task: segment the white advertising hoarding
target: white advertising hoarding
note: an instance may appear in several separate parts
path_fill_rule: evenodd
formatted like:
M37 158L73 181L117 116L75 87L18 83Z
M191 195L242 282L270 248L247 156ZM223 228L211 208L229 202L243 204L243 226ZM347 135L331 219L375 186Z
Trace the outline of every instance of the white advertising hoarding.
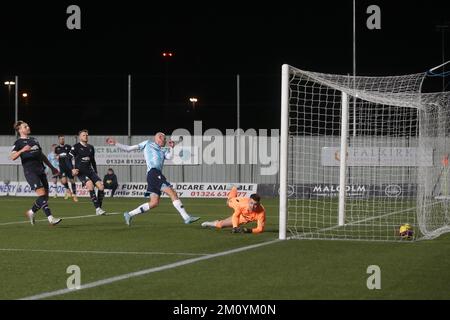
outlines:
M15 159L17 160L13 161L9 159L9 155L10 155L12 150L12 146L0 146L0 165L20 165L21 163L20 159Z
M117 147L109 146L102 147L95 147L95 157L97 165L146 165L143 152L138 150L135 150L128 152L122 150ZM199 164L199 153L197 147L183 146L175 146L173 151L174 155L172 160L165 160L164 165L194 165Z
M173 186L179 197L187 198L227 198L231 188L231 184L227 183L177 183ZM241 183L243 184L232 184L237 187L238 191L237 197L248 197L252 194L257 192L257 184Z
M231 188L231 184L227 183L172 183L173 188L177 193L180 198L227 198ZM7 184L1 180L0 185L0 196L25 196L36 197L36 194L31 189L27 182L22 182L12 181ZM147 189L147 183L120 183L115 193L114 197L120 197L135 198L144 197ZM250 184L245 183L241 184L233 184L238 188L238 192L237 196L242 197L247 197L257 192L257 184ZM89 191L78 182L76 183L77 197L89 197ZM56 189L57 197L64 197L65 190L62 184L58 182ZM54 195L54 186L50 182L50 195ZM112 190L105 190L105 198L109 197ZM161 197L168 197L164 192Z
M124 151L116 147L108 146L102 146L98 147L95 147L95 158L97 165L146 165L143 153L142 151L136 150L129 152ZM165 165L196 165L200 163L198 147L184 146L175 146L173 159L169 160L165 160ZM9 159L12 147L0 146L0 165L21 165L20 159L13 161Z
M431 149L416 148L412 147L349 147L348 152L347 165L350 166L403 166L433 166L433 150ZM340 166L340 147L323 147L321 151L321 164L324 166Z

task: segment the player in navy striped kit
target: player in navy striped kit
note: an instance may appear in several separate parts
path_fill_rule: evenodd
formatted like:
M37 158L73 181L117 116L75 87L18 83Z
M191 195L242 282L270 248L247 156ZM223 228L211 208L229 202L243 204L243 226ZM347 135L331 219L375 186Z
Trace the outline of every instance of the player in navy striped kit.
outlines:
M29 125L23 121L18 121L13 125L20 137L19 139L15 141L10 157L11 160L15 160L20 157L24 171L25 177L32 190L36 192L37 198L31 209L30 209L25 213L33 226L35 223L35 215L38 210L42 209L51 225L55 225L61 222L62 219L54 218L48 205L48 196L49 186L45 170L44 163L50 168L53 174L59 174L59 172L50 162L42 152L42 148L37 140L29 136L31 131Z

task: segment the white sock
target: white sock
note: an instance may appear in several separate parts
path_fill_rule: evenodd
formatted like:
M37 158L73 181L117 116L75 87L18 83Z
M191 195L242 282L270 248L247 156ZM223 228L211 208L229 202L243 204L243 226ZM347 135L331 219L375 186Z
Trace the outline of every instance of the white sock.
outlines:
M202 225L210 227L216 227L216 224L217 220L215 221L207 221L202 224Z
M181 201L179 199L174 201L173 200L173 205L177 210L180 214L184 220L186 220L190 217L189 215L184 208L184 207Z
M53 220L54 219L52 215L51 215L47 217L49 222L51 223Z
M145 203L135 209L129 212L129 215L132 216L140 214L145 212L149 210L150 210L149 203Z

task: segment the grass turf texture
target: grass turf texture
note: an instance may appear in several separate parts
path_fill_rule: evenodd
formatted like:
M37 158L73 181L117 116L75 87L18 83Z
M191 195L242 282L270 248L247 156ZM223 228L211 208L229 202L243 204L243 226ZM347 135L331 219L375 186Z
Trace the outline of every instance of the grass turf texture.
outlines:
M446 254L450 249L450 234L434 240L409 243L380 243L349 241L337 241L295 240L278 242L246 251L218 257L171 269L132 278L93 288L75 291L49 299L450 299L450 257ZM202 216L201 221L186 226L168 199L163 199L160 206L147 214L136 217L131 228L126 227L121 213L143 203L143 199L105 198L104 209L121 214L70 219L66 217L94 215L94 207L86 198L75 203L61 199L50 199L50 206L55 215L64 219L60 225L51 228L46 221L38 221L34 227L29 224L23 214L33 202L33 198L1 197L0 205L0 299L15 299L66 288L67 266L78 265L81 269L81 284L87 283L129 273L276 239L278 235L278 201L265 199L264 203L268 212L266 232L260 235L242 234L231 234L229 230L205 230L200 227L201 222L230 216L231 212L223 199L184 199L185 208L192 214ZM368 276L366 272L368 265L378 265L381 269L381 290L368 290L366 284ZM36 219L45 219L44 215L40 210Z

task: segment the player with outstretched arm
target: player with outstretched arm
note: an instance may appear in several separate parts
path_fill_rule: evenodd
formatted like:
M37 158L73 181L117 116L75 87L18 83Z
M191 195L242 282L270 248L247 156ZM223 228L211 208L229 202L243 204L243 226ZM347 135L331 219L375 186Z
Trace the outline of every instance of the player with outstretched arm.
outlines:
M165 147L166 143L166 137L164 133L158 132L154 137L154 141L147 140L142 142L137 145L130 146L118 143L114 138L108 138L106 142L110 145L114 145L127 152L135 150L143 150L145 159L147 166L147 190L150 194L150 201L129 212L124 213L125 222L129 227L131 224L132 218L137 215L152 209L158 206L160 200L161 192L165 192L171 199L172 203L183 219L185 224L189 224L201 219L198 217L190 216L186 211L182 203L173 189L170 183L166 179L162 172L164 161L173 157L173 151L174 141L168 141L169 147Z
M31 131L29 125L25 122L20 120L14 124L14 128L18 133L20 137L15 142L10 157L13 161L20 157L24 171L25 177L32 190L36 192L37 198L31 209L30 209L25 213L33 226L35 223L35 215L38 210L42 208L51 226L61 222L62 219L54 218L48 205L48 194L49 186L45 170L44 163L50 168L53 174L59 174L58 170L54 167L42 152L42 148L37 140L29 136Z

